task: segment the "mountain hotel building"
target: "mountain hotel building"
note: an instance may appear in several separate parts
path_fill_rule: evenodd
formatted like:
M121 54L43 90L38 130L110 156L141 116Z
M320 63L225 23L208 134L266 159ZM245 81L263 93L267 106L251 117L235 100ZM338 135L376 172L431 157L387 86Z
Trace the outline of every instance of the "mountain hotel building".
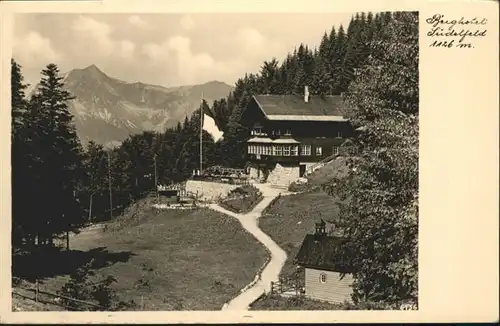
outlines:
M307 168L339 153L339 148L345 138L353 135L353 130L342 114L345 108L341 96L310 96L306 85L304 95L257 95L252 98L244 112L244 120L252 122L251 138L247 142L248 163L250 170L250 178L265 180L275 185L287 186L292 182L303 176Z

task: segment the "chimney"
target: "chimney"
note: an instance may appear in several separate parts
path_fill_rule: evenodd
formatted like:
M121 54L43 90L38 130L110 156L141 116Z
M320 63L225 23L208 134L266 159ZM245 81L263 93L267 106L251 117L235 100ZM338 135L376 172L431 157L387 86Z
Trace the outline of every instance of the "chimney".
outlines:
M305 86L304 89L304 101L307 103L309 99L309 93L308 86Z
M315 233L314 235L316 239L326 235L326 224L322 218L321 221L315 223Z

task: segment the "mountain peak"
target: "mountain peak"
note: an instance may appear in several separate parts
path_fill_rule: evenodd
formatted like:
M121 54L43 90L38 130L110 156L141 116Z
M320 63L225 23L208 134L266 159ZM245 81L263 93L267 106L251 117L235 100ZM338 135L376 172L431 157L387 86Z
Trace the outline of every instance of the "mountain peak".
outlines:
M74 76L87 76L91 78L94 78L99 80L108 76L94 64L92 64L82 69L75 69L70 72L69 75Z
M84 70L92 71L103 72L94 64L92 64L83 69Z

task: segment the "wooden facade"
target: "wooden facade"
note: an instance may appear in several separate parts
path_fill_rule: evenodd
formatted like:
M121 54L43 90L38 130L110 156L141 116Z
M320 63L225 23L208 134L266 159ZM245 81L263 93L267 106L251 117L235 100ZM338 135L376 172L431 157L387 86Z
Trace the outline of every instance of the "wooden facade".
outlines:
M348 267L342 265L337 258L337 253L345 239L328 235L326 231L326 223L322 221L316 224L316 229L315 233L306 235L300 248L295 258L294 263L305 269L305 295L312 299L325 301L333 303L343 303L347 301L351 301L353 277Z
M305 267L305 295L316 300L326 301L332 303L342 303L351 301L352 289L352 284L353 280L352 275L348 274L342 278L340 273L334 271L318 269L319 268L309 268Z
M344 120L343 113L345 108L340 96L327 96L321 97L317 96L281 95L258 95L253 97L244 112L244 119L251 128L251 137L247 143L248 162L255 166L270 169L277 163L292 164L300 168L300 175L304 170L305 166L321 161L328 157L339 153L340 147L346 138L351 137L354 131L348 121Z

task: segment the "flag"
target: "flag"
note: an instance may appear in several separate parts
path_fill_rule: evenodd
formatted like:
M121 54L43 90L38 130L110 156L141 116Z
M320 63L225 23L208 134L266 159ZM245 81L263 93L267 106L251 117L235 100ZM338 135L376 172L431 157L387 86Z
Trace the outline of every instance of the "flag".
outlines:
M204 112L204 104L203 93L202 95L200 107L200 139L202 130L204 130L210 134L211 134L215 141L220 140L223 136L223 132L219 130L219 129L216 124L214 118Z

